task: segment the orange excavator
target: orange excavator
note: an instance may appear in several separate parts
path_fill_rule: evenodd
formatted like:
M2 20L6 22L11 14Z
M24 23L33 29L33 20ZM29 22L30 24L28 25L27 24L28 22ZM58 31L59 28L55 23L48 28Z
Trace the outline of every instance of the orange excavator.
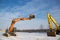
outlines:
M10 36L16 36L15 32L14 28L15 30L14 26L16 22L23 20L30 20L36 17L34 16L36 15L30 14L31 15L27 18L17 18L13 19L11 24L10 28L6 30L6 31L3 35L7 37Z

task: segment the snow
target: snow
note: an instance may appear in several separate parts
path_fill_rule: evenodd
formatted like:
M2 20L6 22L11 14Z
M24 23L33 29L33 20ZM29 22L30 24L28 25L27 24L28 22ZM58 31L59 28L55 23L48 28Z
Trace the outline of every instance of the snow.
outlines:
M60 40L60 35L58 35L55 37L49 37L48 38L47 33L31 33L21 32L17 32L16 35L18 36L14 36L6 37L2 35L4 33L0 33L0 40Z

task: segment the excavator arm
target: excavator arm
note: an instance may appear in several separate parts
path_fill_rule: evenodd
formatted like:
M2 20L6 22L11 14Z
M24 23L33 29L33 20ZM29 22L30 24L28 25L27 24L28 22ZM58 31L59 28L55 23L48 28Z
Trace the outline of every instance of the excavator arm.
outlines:
M59 30L59 26L55 19L48 13L48 21L50 29L52 29L52 22L55 24L56 28L56 30Z

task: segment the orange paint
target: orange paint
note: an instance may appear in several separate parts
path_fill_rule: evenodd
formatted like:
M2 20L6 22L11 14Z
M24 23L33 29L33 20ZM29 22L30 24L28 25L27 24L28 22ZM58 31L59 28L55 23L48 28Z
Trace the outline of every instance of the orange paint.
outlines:
M12 23L9 29L9 32L12 32L14 28L14 24L16 24L12 22Z

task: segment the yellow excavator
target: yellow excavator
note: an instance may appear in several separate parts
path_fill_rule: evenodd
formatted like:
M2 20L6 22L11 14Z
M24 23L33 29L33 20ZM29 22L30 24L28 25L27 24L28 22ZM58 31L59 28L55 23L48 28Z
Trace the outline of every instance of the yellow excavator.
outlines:
M3 35L7 37L10 36L16 36L15 31L16 28L14 28L15 23L22 20L30 20L36 17L34 16L36 15L30 14L31 15L27 18L17 18L13 19L11 25L9 29L6 29L6 31Z
M47 33L48 36L57 36L55 35L60 33L60 30L59 25L53 17L48 13L48 22L50 31L48 32ZM54 30L52 27L52 21L55 25L56 27Z

